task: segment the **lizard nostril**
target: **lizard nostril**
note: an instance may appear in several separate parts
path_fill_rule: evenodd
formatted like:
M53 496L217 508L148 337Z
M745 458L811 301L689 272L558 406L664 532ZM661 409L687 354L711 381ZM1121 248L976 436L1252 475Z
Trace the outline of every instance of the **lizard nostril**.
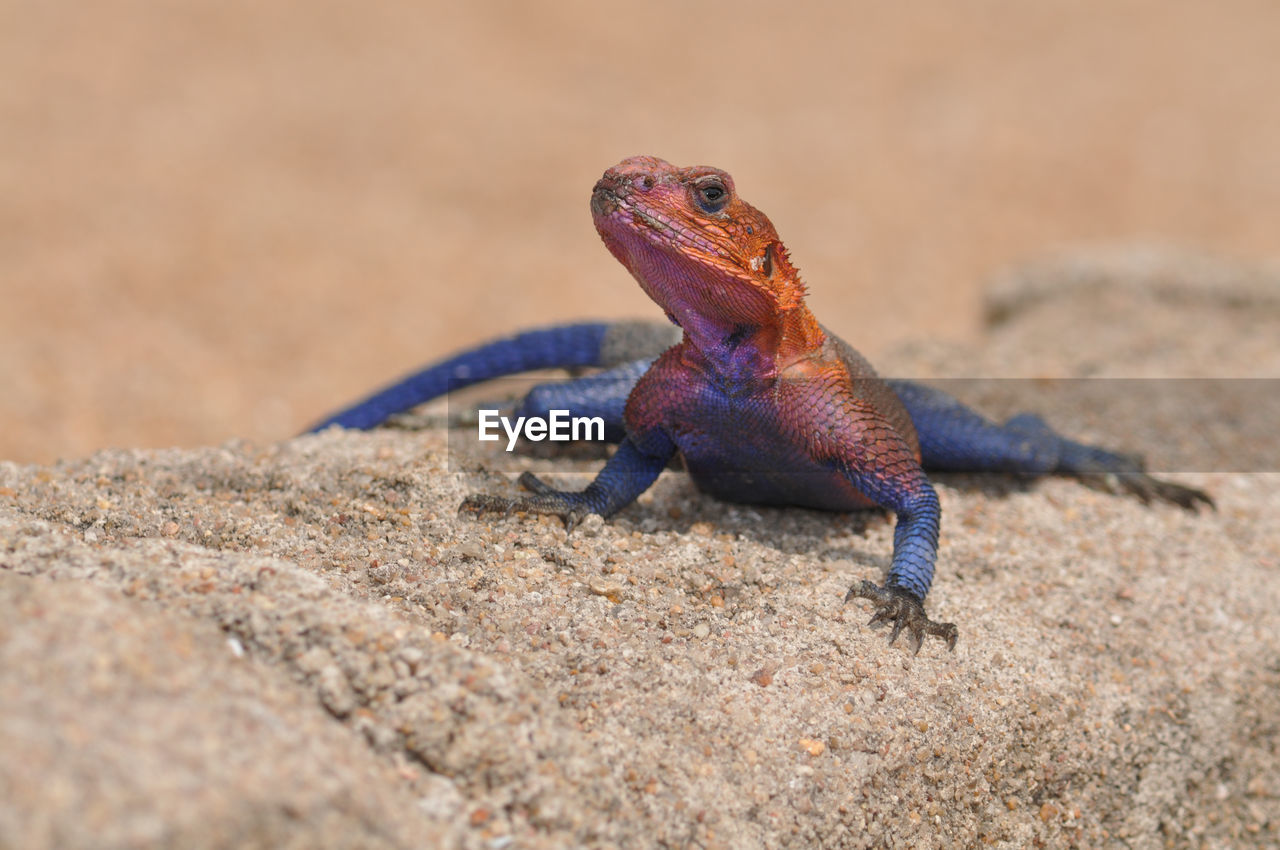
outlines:
M640 182L644 189L648 190L653 188L655 184L655 179L650 175L645 175Z

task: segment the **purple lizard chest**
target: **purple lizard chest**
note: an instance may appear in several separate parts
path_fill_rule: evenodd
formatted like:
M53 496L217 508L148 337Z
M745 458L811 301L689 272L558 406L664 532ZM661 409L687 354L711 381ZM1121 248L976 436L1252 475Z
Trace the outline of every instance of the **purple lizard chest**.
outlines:
M839 511L870 507L875 503L855 488L827 448L845 437L832 433L847 427L847 418L834 409L840 406L819 384L794 385L782 380L719 385L702 374L685 369L665 368L659 363L637 386L628 407L628 429L635 434L658 428L677 446L687 471L700 489L723 500L744 503L789 505Z

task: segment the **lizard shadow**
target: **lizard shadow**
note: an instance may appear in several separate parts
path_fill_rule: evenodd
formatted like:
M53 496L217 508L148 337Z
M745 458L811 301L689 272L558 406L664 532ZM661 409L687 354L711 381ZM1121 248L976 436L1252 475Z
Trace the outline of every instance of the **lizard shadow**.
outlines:
M890 560L888 554L862 547L852 548L844 542L828 543L835 529L857 538L865 538L869 530L881 524L892 524L894 520L888 509L873 507L849 511L829 511L804 507L727 501L700 491L688 476L682 474L666 485L659 502L633 504L617 516L644 531L666 531L681 535L690 534L695 526L709 523L719 530L773 549L784 555L808 555L830 560L847 560L880 566L887 570ZM991 473L933 473L930 480L946 489L966 493L980 493L993 500L1033 490L1039 477Z
M881 582L889 573L892 561L892 530L894 519L888 510L876 507L840 512L792 506L761 505L729 502L699 491L686 474L673 481L669 479L658 499L631 505L612 521L622 520L642 532L666 531L685 537L694 533L694 526L710 524L718 531L775 552L782 561L799 556L837 570L851 579L872 569ZM945 488L966 493L980 493L993 500L1033 490L1038 477L988 473L947 473L931 475L931 480ZM746 574L741 580L716 585L723 594L743 592ZM869 532L880 527L887 528L888 548L879 540L869 539ZM989 571L983 564L968 564L966 571L981 574Z
M774 551L783 557L804 556L826 562L842 561L888 573L892 550L866 540L870 529L894 523L889 511L875 507L843 512L784 505L767 505L723 500L699 490L676 458L648 496L628 506L607 522L625 525L642 533L668 532L683 537L704 533L699 527L706 526ZM1033 490L1040 477L995 473L931 473L929 479L946 490L980 494L994 500ZM613 447L593 442L534 443L521 439L513 454L530 459L575 464L574 474L580 477L595 474L584 465L607 460ZM536 471L540 476L568 470Z

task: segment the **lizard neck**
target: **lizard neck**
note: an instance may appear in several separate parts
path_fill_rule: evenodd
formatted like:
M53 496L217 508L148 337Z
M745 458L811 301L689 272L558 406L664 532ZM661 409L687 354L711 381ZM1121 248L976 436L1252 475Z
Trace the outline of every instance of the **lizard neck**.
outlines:
M693 305L678 302L665 304L669 314L685 333L684 342L688 356L729 381L769 379L775 377L788 366L813 354L823 346L825 336L812 313L800 299L784 309L777 309L777 304L760 305L763 309L744 312L698 309Z

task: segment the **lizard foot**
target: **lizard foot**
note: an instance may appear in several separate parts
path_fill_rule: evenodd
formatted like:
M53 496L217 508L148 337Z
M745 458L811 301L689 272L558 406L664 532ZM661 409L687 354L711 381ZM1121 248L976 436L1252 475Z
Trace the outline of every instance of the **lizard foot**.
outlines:
M459 507L459 514L468 513L476 515L501 514L504 519L517 512L558 516L564 523L567 534L571 534L574 529L590 512L574 506L570 497L575 494L558 491L543 482L531 473L525 471L517 482L534 495L526 498L514 498L483 494L473 494L466 497Z
M1120 473L1088 474L1079 476L1081 481L1092 488L1115 494L1127 494L1135 496L1146 505L1154 501L1166 501L1184 509L1198 511L1202 505L1216 511L1216 506L1212 498L1204 491L1154 477L1143 472L1122 472Z
M889 643L893 643L905 628L914 640L914 653L918 654L926 635L933 635L945 640L950 651L954 651L958 636L958 628L952 623L942 623L931 620L925 613L922 603L906 590L896 587L881 587L865 579L862 583L849 589L845 602L857 597L870 599L878 609L867 625L873 625L879 622L893 622Z

